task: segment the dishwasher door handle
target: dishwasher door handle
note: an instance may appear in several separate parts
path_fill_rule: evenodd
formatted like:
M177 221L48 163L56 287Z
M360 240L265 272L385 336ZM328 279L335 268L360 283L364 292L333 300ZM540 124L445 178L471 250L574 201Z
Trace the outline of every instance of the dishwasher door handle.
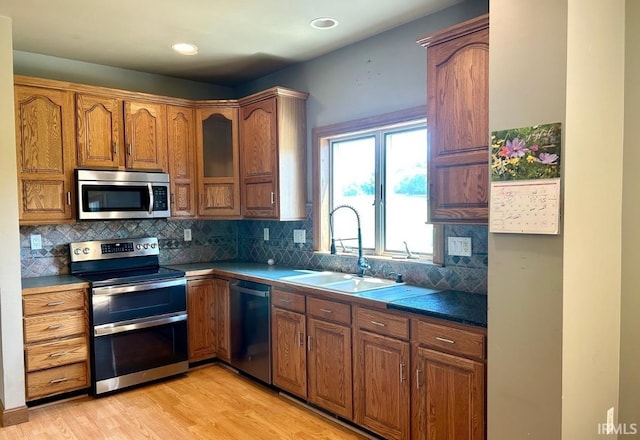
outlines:
M233 292L237 292L265 298L269 296L269 292L268 291L264 291L252 289L244 287L233 285L232 285L230 289Z

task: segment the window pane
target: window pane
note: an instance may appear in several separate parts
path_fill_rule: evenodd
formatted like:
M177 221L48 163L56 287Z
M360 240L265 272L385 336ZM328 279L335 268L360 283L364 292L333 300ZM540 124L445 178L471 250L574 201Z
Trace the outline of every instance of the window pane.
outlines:
M410 251L431 254L433 250L433 226L425 224L427 217L427 189L426 185L427 169L427 129L422 128L385 134L385 145L386 149L385 164L386 183L385 188L385 242L387 251L405 251L404 241L408 246Z
M336 141L332 142L332 209L343 204L349 205L356 209L360 216L363 244L364 248L373 249L375 244L375 214L374 210L375 184L375 136L362 137L364 138ZM333 215L333 226L334 238L355 239L343 242L346 246L357 250L357 224L355 216L351 210L341 209ZM338 249L340 249L340 243L336 242Z

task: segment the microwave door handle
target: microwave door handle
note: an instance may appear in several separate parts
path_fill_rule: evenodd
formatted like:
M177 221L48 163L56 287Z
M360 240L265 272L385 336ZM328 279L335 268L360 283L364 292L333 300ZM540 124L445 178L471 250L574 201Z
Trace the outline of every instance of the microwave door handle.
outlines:
M148 214L151 215L153 214L154 201L152 184L150 183L148 183L149 201L149 205Z

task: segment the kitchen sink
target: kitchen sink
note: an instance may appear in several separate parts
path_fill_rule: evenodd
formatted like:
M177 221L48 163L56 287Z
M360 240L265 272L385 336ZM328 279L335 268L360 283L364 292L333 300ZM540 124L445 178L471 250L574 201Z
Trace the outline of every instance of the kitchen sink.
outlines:
M325 272L314 272L280 278L281 280L295 284L308 286L336 291L343 293L353 294L378 289L400 285L405 283L398 283L393 280L371 277L358 277L353 275L336 272L323 271Z

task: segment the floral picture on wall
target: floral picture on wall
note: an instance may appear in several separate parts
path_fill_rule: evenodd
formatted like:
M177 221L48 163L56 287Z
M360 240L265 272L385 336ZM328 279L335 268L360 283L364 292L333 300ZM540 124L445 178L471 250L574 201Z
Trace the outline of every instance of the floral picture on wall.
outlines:
M491 136L491 181L530 180L559 178L561 174L561 123L556 123L513 129L494 131Z

